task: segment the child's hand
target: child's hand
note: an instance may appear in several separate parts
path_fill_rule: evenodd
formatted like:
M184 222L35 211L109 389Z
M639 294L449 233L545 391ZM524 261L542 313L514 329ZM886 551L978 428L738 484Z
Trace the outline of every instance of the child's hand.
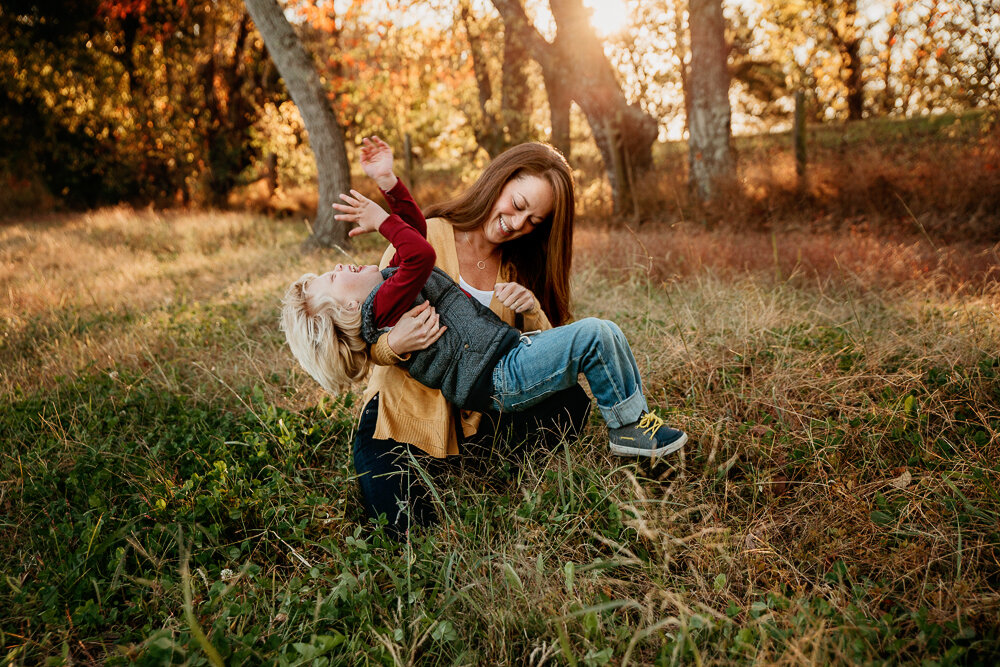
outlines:
M377 231L389 214L374 202L352 188L350 196L343 194L339 196L348 204L333 203L332 207L343 213L334 216L338 220L357 223L358 227L351 229L348 233L349 237Z
M495 283L495 296L504 306L517 313L533 312L536 308L536 302L533 293L525 287L515 282Z
M391 147L376 135L372 137L363 139L360 151L360 163L366 175L373 179L383 191L389 191L396 183L397 179L393 172L393 155Z

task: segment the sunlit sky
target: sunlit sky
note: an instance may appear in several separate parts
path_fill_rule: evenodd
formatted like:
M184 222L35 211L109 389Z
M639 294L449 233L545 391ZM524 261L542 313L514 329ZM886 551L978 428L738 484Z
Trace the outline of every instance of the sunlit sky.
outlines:
M592 23L600 37L605 37L625 29L628 19L628 9L624 0L582 0L583 4L592 11ZM416 22L440 22L443 26L449 23L453 16L453 8L441 8L432 3L422 6L418 4L397 16L401 24L406 25ZM488 0L473 0L473 5L481 13L495 12ZM347 11L351 4L351 0L333 0L336 13L341 15ZM542 15L539 26L544 32L548 21L546 6L542 2L542 6L530 8L539 10ZM380 10L376 7L370 7L366 10L378 14ZM394 12L390 3L385 6L384 11Z
M623 0L583 0L583 4L593 11L591 22L598 34L603 37L616 33L625 28L628 20L628 10Z

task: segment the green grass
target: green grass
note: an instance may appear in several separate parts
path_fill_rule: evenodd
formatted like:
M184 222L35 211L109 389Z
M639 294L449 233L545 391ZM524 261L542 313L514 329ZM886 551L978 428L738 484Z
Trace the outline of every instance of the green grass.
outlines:
M1000 361L985 359L971 368L927 369L921 392L874 395L859 419L810 418L807 441L780 418L735 421L713 434L701 434L686 456L683 471L608 463L593 443L570 443L492 480L496 490L484 493L470 474L457 469L439 480L446 526L395 546L360 517L347 454L353 419L348 404L329 401L298 413L273 407L250 389L244 410L221 410L124 375L89 374L45 394L17 396L3 409L0 436L8 444L0 466L4 487L2 628L8 664L99 660L114 664L206 661L184 615L184 586L191 586L195 620L227 664L314 664L421 660L434 663L517 662L530 655L557 655L564 664L605 664L625 658L652 663L799 661L799 651L818 661L936 660L948 665L985 662L1000 652L995 599L1000 551L996 461L978 460L995 446L1000 416L981 423L974 416L985 404L1000 405ZM898 571L872 556L903 562L908 551L928 552L914 572ZM836 496L843 509L813 498L818 468L830 482L818 494ZM968 607L942 610L935 598L954 595L963 586ZM902 464L914 481L900 489L892 484ZM701 504L686 503L691 490L672 495L679 485L697 489ZM737 388L722 372L719 392ZM926 407L930 395L945 413ZM778 527L759 527L778 516Z
M986 662L1000 654L995 591L1000 584L997 446L1000 360L986 356L966 366L927 367L909 388L882 387L859 393L859 404L800 405L777 415L749 394L746 375L788 365L795 354L818 360L834 385L867 361L848 328L802 323L763 334L755 349L713 369L710 381L685 398L679 386L663 386L676 420L717 419L713 432L697 432L679 468L624 465L603 455L596 423L589 439L516 465L504 461L485 492L477 475L457 468L437 479L445 525L397 546L360 517L347 454L353 419L350 400L292 411L269 404L260 388L239 389L237 407L206 403L123 372L84 374L46 391L12 397L2 410L4 538L5 589L0 599L7 662L205 663L206 654L193 635L200 628L227 664L407 663L519 662L534 654L569 664L725 662L862 662L934 660L948 665ZM914 362L903 355L867 372L897 373ZM706 400L732 406L732 414L703 414ZM184 587L191 588L194 625L185 619ZM900 485L901 467L912 481Z
M54 224L27 222L0 231L0 239L26 238L3 280L0 427L0 655L6 664L712 664L993 664L1000 658L1000 345L999 295L989 274L949 284L897 245L878 246L897 264L892 282L862 271L821 272L745 263L736 253L728 267L693 261L677 276L676 254L705 258L723 246L729 232L641 229L633 237L643 252L610 242L604 230L580 229L576 249L576 315L615 318L632 341L652 405L692 436L682 453L654 466L610 457L603 424L595 415L582 439L514 461L498 454L429 471L443 523L398 545L362 516L350 453L357 397L326 398L294 364L276 328L277 300L285 283L338 257L298 255L299 233L270 221L138 215L156 248L172 232L173 252L148 253L127 212ZM852 246L800 236L815 266L847 266ZM128 250L105 239L100 229L135 239ZM373 243L355 250L365 260L379 255ZM772 238L741 240L769 250Z

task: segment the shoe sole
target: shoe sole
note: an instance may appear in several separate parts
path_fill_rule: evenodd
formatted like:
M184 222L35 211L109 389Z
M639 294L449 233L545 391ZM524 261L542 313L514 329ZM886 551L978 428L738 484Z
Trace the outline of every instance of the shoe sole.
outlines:
M647 457L652 458L670 454L680 449L687 442L688 438L687 433L683 433L678 439L671 443L658 449L653 450L649 449L611 444L610 447L612 453L620 456L635 457Z

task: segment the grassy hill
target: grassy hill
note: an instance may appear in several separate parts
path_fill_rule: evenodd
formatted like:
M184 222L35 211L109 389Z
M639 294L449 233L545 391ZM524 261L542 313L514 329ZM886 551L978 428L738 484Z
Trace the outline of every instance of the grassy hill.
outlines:
M520 460L462 461L431 472L444 525L396 545L361 517L349 454L357 398L327 396L295 366L276 327L279 294L290 280L343 258L336 253L300 256L304 224L244 214L135 211L123 208L9 221L0 228L0 614L3 663L445 664L665 664L926 662L985 665L1000 659L1000 356L996 246L909 234L890 237L856 226L821 231L717 228L689 219L675 225L584 224L577 234L574 277L575 315L614 318L632 340L652 404L693 437L681 454L652 466L609 457L604 426L595 419L582 440ZM361 261L376 261L380 244L367 238L353 252Z

